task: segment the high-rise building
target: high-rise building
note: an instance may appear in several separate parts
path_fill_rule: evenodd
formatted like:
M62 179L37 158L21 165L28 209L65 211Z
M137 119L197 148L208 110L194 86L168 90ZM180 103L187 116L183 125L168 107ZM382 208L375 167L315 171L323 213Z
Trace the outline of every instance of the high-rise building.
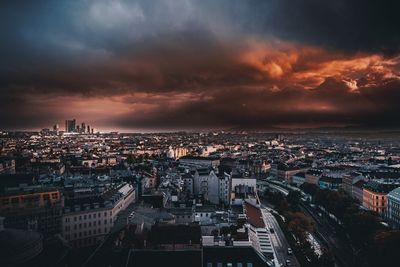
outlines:
M87 124L87 131L86 131L89 135L91 133L90 128L89 124L88 126Z
M86 131L86 126L84 122L82 122L81 125L81 133L85 133Z
M58 133L59 129L59 125L58 124L54 124L53 127L53 131L57 133Z
M65 131L68 132L75 132L76 128L76 120L74 119L70 120L66 120L65 123Z

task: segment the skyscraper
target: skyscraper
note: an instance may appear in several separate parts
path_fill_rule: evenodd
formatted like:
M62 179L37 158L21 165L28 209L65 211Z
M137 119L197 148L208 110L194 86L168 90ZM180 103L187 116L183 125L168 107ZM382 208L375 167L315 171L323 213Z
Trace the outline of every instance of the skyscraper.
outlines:
M57 133L58 133L59 129L59 125L58 124L54 124L53 127L53 131Z
M66 120L65 123L65 131L68 132L75 132L76 126L76 120L74 119L70 120Z

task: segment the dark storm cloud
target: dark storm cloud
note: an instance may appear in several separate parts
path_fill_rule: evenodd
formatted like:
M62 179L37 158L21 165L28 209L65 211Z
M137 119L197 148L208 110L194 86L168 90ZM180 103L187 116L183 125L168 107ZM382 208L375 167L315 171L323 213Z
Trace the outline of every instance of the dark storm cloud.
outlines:
M217 90L210 94L208 98L191 101L172 110L168 110L163 107L143 116L134 116L129 113L118 119L116 123L123 126L135 125L140 127L151 128L190 128L202 129L206 127L221 128L233 128L237 127L251 129L267 129L275 126L290 127L294 126L298 127L302 125L310 127L321 126L348 126L389 127L398 126L397 118L400 113L400 107L397 103L400 98L400 93L398 89L400 85L400 81L394 80L383 86L362 88L356 92L351 92L348 86L342 81L330 78L318 87L312 90L305 90L301 88L286 88L281 91L275 92L268 90L254 90L246 88L231 88L223 90Z
M276 0L170 1L166 0L146 1L8 1L1 4L0 45L0 128L36 128L70 116L85 116L105 125L128 128L133 125L155 128L258 127L294 124L382 125L399 126L393 116L398 115L400 65L398 56L399 38L394 0L381 4L376 1L328 1L306 0L300 1Z
M400 33L398 29L399 20L398 15L399 5L398 1L392 0L385 1L373 0L369 1L359 0L335 0L330 1L308 0L253 0L251 1L237 1L243 2L247 5L244 9L239 3L233 7L234 14L244 21L243 27L262 34L271 35L285 39L317 45L321 45L333 49L350 51L364 51L394 53L399 51L400 43Z

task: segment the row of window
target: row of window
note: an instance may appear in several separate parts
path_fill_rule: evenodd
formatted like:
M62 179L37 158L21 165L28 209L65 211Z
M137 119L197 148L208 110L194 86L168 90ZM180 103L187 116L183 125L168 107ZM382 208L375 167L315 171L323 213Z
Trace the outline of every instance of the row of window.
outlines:
M99 213L88 214L87 216L87 214L76 216L73 217L73 219L75 222L78 221L90 219L95 218L100 218L102 213L98 212ZM65 222L70 222L70 218L72 217L67 217L65 218ZM105 218L107 216L107 212L103 212ZM112 211L111 212L110 210L109 215L112 216Z
M98 222L95 221L86 223L87 222L76 224L74 224L73 228L75 229L73 230L85 228L98 225L100 226L101 224L101 220L96 221ZM65 231L71 231L69 230L71 229L69 225L66 226L65 227ZM107 225L108 220L104 220L104 225ZM112 224L112 219L109 220L110 224Z
M71 234L66 234L65 237L66 240L76 239L78 238L87 237L98 234L102 234L102 229L97 229L99 230L94 229L93 231L89 230L90 231L85 231L77 233ZM104 234L107 233L108 229L109 228L104 228Z

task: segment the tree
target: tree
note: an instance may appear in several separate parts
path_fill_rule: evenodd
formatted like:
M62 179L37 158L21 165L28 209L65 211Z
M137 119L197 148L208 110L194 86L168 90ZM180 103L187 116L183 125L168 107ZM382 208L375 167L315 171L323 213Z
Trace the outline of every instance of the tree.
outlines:
M392 264L398 263L400 259L399 251L400 245L400 231L392 230L390 231L381 231L376 234L374 238L374 243L371 249L372 253L368 253L368 254L372 263L373 261L375 266L395 266Z
M299 191L290 191L286 197L287 202L293 207L297 207L300 203L301 195Z
M307 216L300 212L295 212L294 214L292 213L288 213L287 219L289 220L288 225L289 230L295 234L295 236L299 238L300 242L305 242L307 238L306 238L308 233L312 232L314 230L314 226L312 222Z
M300 187L303 191L304 192L312 196L313 198L319 190L319 187L317 185L308 183L303 183Z
M350 236L355 244L359 246L364 247L367 245L372 243L375 235L378 231L383 229L383 227L380 223L379 218L369 213L363 212L364 213L352 214L347 216L344 220L344 225L347 232Z

